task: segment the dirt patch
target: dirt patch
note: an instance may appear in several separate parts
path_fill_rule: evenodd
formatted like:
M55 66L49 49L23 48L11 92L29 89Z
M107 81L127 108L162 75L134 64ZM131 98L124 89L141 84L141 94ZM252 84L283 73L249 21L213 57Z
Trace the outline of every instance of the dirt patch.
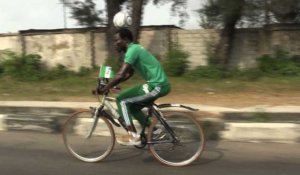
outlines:
M161 99L160 102L186 103L187 104L197 104L217 106L232 107L242 107L260 105L280 106L281 105L293 105L300 106L300 93L270 93L262 92L264 93L258 92L238 92L236 93L228 93L224 94L210 93L197 93L177 94L179 95L172 94L168 96Z
M300 92L287 92L283 93L269 92L252 92L248 91L246 92L222 93L197 93L175 94L171 94L158 100L158 103L173 103L192 104L196 104L216 106L229 107L243 107L261 105L277 106L284 105L293 105L300 106ZM61 97L58 101L96 101L96 98L92 96L70 96L66 97Z

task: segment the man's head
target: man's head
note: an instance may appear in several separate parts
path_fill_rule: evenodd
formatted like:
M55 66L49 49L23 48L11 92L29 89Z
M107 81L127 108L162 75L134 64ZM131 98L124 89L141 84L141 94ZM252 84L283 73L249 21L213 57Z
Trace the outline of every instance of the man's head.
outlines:
M130 30L129 30L125 28L120 28L116 33L114 37L114 45L117 51L120 52L126 52L128 44L133 42L133 36Z

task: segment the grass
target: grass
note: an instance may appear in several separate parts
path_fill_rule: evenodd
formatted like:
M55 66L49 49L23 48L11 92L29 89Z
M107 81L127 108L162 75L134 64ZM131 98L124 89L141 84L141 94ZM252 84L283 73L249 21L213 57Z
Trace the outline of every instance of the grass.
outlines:
M183 78L172 78L171 81L172 81L174 90L181 93L188 92L188 91L197 92L218 91L228 93L233 92L254 91L267 90L276 92L285 90L286 91L292 92L296 91L300 92L300 77L288 78L263 78L257 81L246 81L234 79L221 79L216 80L210 79L202 79L191 81L184 80Z
M91 95L91 90L95 88L96 84L96 72L83 77L75 76L77 77L69 77L52 80L36 82L26 82L18 81L8 77L0 77L0 101L15 100L42 101L93 101L97 99ZM187 80L183 78L170 78L172 85L172 92L169 96L173 98L198 95L198 96L210 94L223 94L246 93L252 92L265 93L300 93L300 77L279 77L275 78L262 78L256 81L246 81L234 79L220 79L216 80L208 79ZM122 88L126 88L134 85L143 83L142 79L135 77L122 84Z

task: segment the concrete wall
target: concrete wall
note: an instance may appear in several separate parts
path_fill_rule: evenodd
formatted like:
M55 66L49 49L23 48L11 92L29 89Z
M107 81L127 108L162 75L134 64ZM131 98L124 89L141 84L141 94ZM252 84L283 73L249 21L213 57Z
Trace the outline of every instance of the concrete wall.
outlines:
M51 67L61 64L66 66L73 70L79 70L80 66L87 67L103 64L107 55L105 41L105 30L101 29L78 29L35 31L23 31L17 34L4 34L0 35L0 55L2 50L8 49L20 53L34 53L42 56L42 61L47 65ZM256 58L262 55L272 53L277 48L284 49L294 55L300 55L300 25L271 25L260 29L238 29L235 38L231 64L241 67L252 67L256 65ZM157 57L162 58L166 54L172 43L177 43L182 49L190 54L189 60L191 67L207 64L207 53L213 48L210 46L217 42L219 38L219 32L215 30L185 30L179 29L173 26L156 26L158 27L143 28L140 36L140 43Z
M95 33L94 34L94 50L95 54L94 61L95 65L100 65L104 63L107 56L106 47L105 37L105 33L99 33L101 32L97 33L99 32Z
M53 67L59 64L66 66L72 70L78 71L82 67L90 67L93 65L100 65L104 63L107 55L105 37L105 32L96 30L47 30L45 31L24 31L19 34L0 35L0 52L7 49L20 53L24 53L28 54L32 53L41 55L43 63L49 67ZM159 28L154 30L148 29L143 30L141 33L140 43L151 52L158 57L163 57L169 48L170 38L170 29L161 29Z
M169 49L170 45L170 29L161 29L151 30L147 29L149 30L144 30L141 32L139 41L141 45L142 45L146 48L152 53L156 56L161 58L162 57L166 54Z
M261 47L260 30L261 29L241 29L236 32L235 36L234 45L233 51L231 55L231 65L236 65L241 68L253 67L256 66L256 58L257 58L261 55L262 55L260 47Z
M21 40L19 35L0 35L0 58L1 60L1 56L3 52L3 51L8 50L14 51L15 52L20 53L22 52L22 48L20 42L21 44Z
M172 42L179 44L179 45L183 50L188 52L190 56L189 58L190 66L193 67L200 65L206 65L207 63L207 55L209 51L209 45L216 42L218 39L218 32L215 30L172 30L172 34L171 36Z
M25 50L26 53L34 53L38 54L42 56L42 61L47 63L48 66L52 67L58 65L56 64L61 64L66 66L74 70L79 70L80 66L87 67L91 67L91 61L90 57L91 53L90 44L90 38L89 33L77 33L67 34L61 33L63 34L48 34L44 35L44 34L31 35L25 36L26 49Z
M281 48L285 50L294 55L300 55L300 25L296 25L288 24L286 25L279 25L269 26L265 28L265 32L268 37L265 39L268 39L266 46L268 46L267 50L271 51L277 48Z

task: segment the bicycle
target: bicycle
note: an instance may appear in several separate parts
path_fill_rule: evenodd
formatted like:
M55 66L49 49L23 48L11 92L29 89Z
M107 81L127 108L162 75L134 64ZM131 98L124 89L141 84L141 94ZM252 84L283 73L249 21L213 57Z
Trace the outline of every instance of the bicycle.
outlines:
M205 143L204 133L201 127L195 119L185 113L179 112L170 112L164 115L161 109L178 107L193 111L199 110L184 105L174 104L162 104L158 105L154 103L147 106L147 119L152 118L151 124L148 128L145 122L140 131L141 143L142 144L134 147L141 149L148 145L148 148L156 160L166 165L173 166L185 166L190 164L199 158L204 149ZM113 149L115 144L116 138L114 127L122 127L126 130L124 122L110 102L115 102L115 98L108 96L109 91L100 98L100 94L97 94L100 104L98 107L91 107L89 109L76 112L69 117L64 124L62 133L64 144L71 155L84 162L97 162L102 160L109 156ZM108 83L108 79L104 78L98 78L97 86L104 86ZM153 130L159 128L163 132L158 135L153 134Z

